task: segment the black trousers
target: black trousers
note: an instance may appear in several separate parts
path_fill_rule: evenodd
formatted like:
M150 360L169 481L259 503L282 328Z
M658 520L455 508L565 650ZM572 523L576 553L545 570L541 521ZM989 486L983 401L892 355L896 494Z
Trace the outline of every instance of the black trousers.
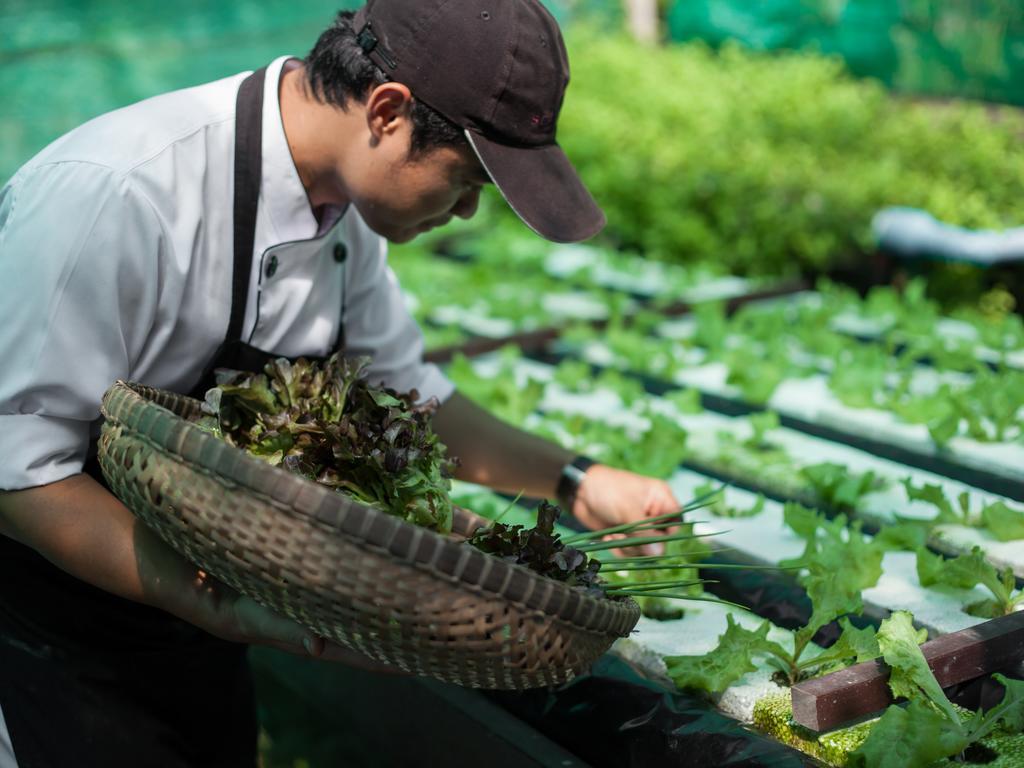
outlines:
M244 645L225 642L163 612L116 597L65 574L29 548L0 535L0 703L20 768L142 768L253 768L257 760L257 727L251 677Z

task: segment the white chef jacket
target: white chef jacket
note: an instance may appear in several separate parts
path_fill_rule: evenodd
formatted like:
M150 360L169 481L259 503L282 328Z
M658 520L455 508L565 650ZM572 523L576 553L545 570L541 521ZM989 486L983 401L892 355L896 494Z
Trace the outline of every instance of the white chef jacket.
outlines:
M0 192L0 487L11 490L54 482L81 471L90 435L98 434L100 401L105 390L118 378L181 392L190 390L225 337L229 318L233 261L233 190L235 97L244 74L162 95L96 118L54 142L25 165ZM373 355L368 380L444 401L455 388L435 366L422 362L423 336L405 308L395 276L386 263L386 241L369 229L352 205L335 227L320 233L294 165L281 122L278 83L286 56L267 67L262 124L262 170L253 259L242 338L262 350L288 356L330 354L344 297L347 353ZM334 256L339 242L348 252L342 264Z

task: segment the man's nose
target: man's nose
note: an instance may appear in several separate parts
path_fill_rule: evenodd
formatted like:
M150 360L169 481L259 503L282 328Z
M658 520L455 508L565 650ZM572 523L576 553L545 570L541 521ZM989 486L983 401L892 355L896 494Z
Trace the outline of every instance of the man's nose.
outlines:
M453 215L457 216L464 219L469 219L474 215L478 207L481 190L479 187L474 187L462 195L457 201L452 210Z

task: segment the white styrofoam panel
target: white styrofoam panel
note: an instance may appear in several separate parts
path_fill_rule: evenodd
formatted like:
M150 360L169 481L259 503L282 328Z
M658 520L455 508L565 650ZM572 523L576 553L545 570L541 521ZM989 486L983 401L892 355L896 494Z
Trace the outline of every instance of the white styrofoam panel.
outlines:
M677 298L685 302L694 303L722 300L741 296L751 292L753 286L747 279L731 277L714 278L705 280L698 284L681 292Z
M988 596L987 591L979 587L972 590L953 590L922 587L917 578L914 553L888 552L883 561L883 575L876 586L863 591L865 607L880 615L896 610L907 610L913 613L916 621L933 635L944 634L980 623L981 619L970 616L963 611L963 606ZM785 525L783 518L783 505L769 500L760 515L743 518L719 518L702 509L692 513L692 518L704 521L695 525L695 532L705 534L717 534L708 539L713 546L731 548L762 564L777 565L781 560L798 557L804 550L804 541ZM696 489L707 482L707 477L687 470L680 470L668 481L679 499L694 498ZM744 509L752 507L758 498L753 494L731 486L724 489L725 503L729 506Z
M607 303L601 299L589 293L577 291L571 292L545 293L541 300L544 310L554 318L592 321L608 318L609 310Z
M727 628L727 615L732 615L737 623L750 630L755 629L765 620L747 611L712 603L683 603L685 614L683 618L664 622L642 618L631 636L616 641L611 650L641 669L649 676L671 685L663 656L697 656L709 653L717 647L719 637ZM761 659L756 659L757 670L744 675L725 691L713 697L717 708L727 715L745 723L751 722L754 703L762 697L778 691L782 688L771 680L773 669ZM792 632L773 626L767 636L790 650L793 646Z
M453 305L446 305L433 308L428 317L434 322L444 325L456 325L473 334L486 338L502 338L514 334L517 330L517 324L511 320L503 318L495 318L488 315L486 306L476 305L469 307Z
M825 376L811 377L782 381L766 405L781 414L835 429L850 434L882 441L925 456L948 454L965 467L995 472L1005 477L1024 482L1024 444L1017 442L984 443L965 437L954 437L944 450L935 445L925 425L904 423L894 413L873 409L856 409L842 404L830 391ZM679 371L675 378L676 383L697 388L705 392L739 400L741 395L737 388L726 384L728 367L718 362Z

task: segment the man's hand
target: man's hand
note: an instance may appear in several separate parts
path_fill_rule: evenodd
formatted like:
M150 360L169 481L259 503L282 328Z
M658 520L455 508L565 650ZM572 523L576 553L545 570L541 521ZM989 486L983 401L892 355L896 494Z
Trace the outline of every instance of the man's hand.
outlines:
M292 653L344 664L371 672L402 675L408 674L398 668L375 661L364 655L321 637L297 623L261 605L200 571L196 573L192 586L193 598L189 608L191 621L208 632L228 641L265 645Z
M625 523L634 522L679 510L681 506L666 482L603 465L597 464L587 470L579 487L571 514L588 528L597 530ZM638 548L644 554L660 554L664 545L657 543ZM659 535L662 531L639 531L637 535Z
M260 604L200 570L168 547L150 528L135 520L134 531L135 556L146 600L226 641L269 646L288 652L341 663L368 671L392 674L405 674L401 670L375 661L362 654L326 640L300 624Z

